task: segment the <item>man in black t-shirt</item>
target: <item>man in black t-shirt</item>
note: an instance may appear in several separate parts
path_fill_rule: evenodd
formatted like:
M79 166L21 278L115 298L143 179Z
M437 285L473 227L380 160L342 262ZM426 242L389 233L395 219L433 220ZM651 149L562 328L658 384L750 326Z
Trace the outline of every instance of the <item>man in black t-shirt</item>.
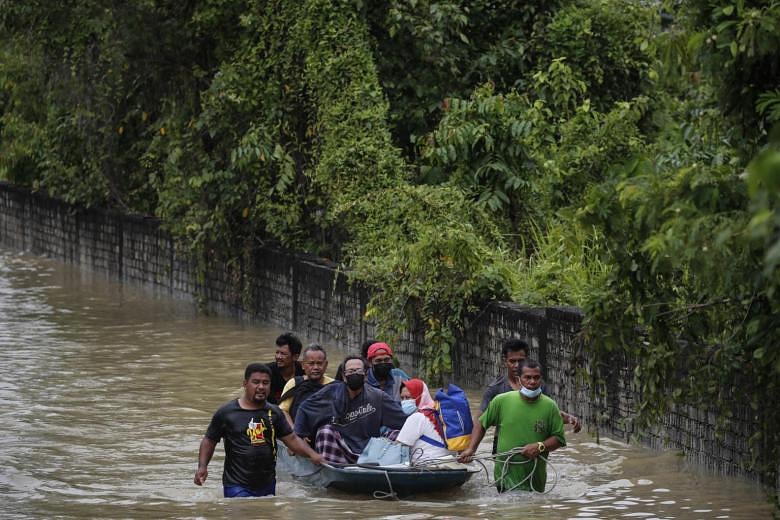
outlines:
M268 366L271 370L271 385L270 392L267 398L268 402L275 404L279 404L283 389L288 381L294 377L304 375L304 371L301 364L298 360L302 349L302 344L299 338L289 331L277 337L276 342L275 361L268 364Z
M278 439L282 441L288 448L297 454L308 456L316 464L322 463L323 457L314 451L293 432L284 416L277 406L268 403L266 399L270 390L271 372L268 366L254 362L246 367L243 385L244 393L241 397L222 406L214 415L199 448L198 467L194 479L196 485L202 486L208 475L207 468L219 440L224 439L226 454L222 479L225 497L241 497L275 495L275 468Z

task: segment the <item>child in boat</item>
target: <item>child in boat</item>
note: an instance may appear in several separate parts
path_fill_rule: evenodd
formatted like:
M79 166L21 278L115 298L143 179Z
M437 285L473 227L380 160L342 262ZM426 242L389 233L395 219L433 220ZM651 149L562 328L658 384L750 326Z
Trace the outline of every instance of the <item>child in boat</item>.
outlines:
M419 379L411 379L402 383L401 391L402 407L404 411L410 414L397 436L397 441L410 447L412 464L437 459L452 460L454 453L447 449L439 421L436 416L435 403L425 383Z

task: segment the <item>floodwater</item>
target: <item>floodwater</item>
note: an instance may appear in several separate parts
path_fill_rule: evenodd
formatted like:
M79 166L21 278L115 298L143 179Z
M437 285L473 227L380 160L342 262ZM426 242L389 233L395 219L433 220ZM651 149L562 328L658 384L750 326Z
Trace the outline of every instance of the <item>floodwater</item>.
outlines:
M281 331L274 327L243 324L231 319L199 315L191 304L143 288L125 285L56 262L0 250L0 518L328 518L341 517L406 519L517 518L596 518L751 519L771 517L772 509L762 491L752 483L708 475L690 468L675 453L658 453L605 439L598 446L587 433L569 434L569 446L553 454L549 481L557 482L548 494L513 493L498 495L482 472L457 491L394 502L305 487L280 474L276 498L227 500L221 497L222 446L218 447L205 487L192 484L199 442L213 412L239 390L245 363L273 359L273 340ZM469 394L477 403L478 389Z

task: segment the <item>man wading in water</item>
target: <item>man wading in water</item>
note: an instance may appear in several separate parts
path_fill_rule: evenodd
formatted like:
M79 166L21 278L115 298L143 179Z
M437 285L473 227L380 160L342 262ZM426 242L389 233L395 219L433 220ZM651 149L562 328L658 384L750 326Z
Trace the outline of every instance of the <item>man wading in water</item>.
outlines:
M208 475L207 467L221 438L225 441L225 458L222 480L225 497L254 497L275 495L275 469L278 438L294 453L307 456L317 465L323 462L322 456L315 452L293 432L287 420L277 406L267 403L271 382L271 371L268 366L260 363L254 363L246 366L243 385L244 395L222 406L214 415L199 448L198 467L194 479L195 485L202 486Z
M334 379L324 374L328 365L326 352L320 345L312 344L303 351L303 368L305 375L290 379L285 386L280 399L279 406L293 426L298 407L309 397L321 389L324 385L332 383Z
M273 404L278 404L284 388L287 382L295 377L305 375L301 364L298 360L302 349L302 343L292 332L286 332L278 337L275 342L276 346L275 357L275 361L268 364L272 373L270 390L267 400Z
M546 458L549 452L566 445L563 422L559 409L554 401L541 393L542 384L541 367L536 361L526 360L520 371L520 390L500 394L492 400L486 410L474 424L469 447L461 453L458 459L461 463L470 462L488 427L493 426L499 427L497 446L498 453L503 453L519 447L518 453L510 457L504 456L496 458L494 476L499 493L516 489L543 492L546 484L546 462L542 457Z
M529 355L529 346L525 341L517 339L506 341L502 348L502 357L506 370L505 374L499 375L494 382L489 385L484 393L480 406L480 413L484 412L494 397L500 394L520 389L519 373L518 369ZM579 418L561 410L561 416L563 420L564 424L572 424L574 433L578 433L581 430L582 424ZM547 392L542 388L543 393Z

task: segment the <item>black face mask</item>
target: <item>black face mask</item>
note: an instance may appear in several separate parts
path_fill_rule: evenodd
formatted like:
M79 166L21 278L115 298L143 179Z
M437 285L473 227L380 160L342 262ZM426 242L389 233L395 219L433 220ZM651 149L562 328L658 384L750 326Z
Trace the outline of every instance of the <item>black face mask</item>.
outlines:
M348 376L346 376L346 385L352 390L357 390L364 385L364 374L351 374Z
M391 371L393 367L393 364L388 362L389 363L381 363L373 366L372 369L375 377L379 379L385 379L389 376Z

